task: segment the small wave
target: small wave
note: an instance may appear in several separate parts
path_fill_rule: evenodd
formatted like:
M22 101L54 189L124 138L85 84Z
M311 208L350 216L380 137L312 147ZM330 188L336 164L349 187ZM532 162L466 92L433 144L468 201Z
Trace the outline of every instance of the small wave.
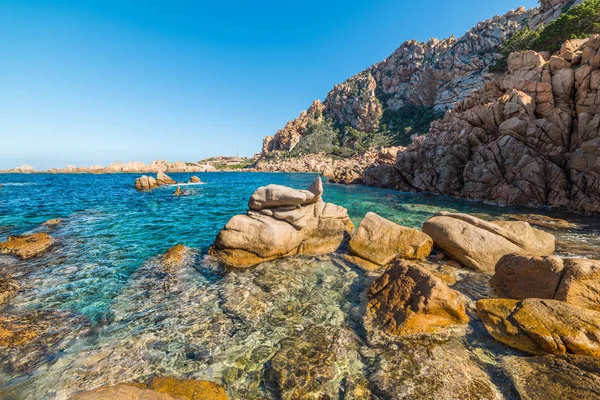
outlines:
M194 183L178 183L174 184L164 185L166 187L170 187L185 186L202 185L207 184L207 182L198 182Z
M30 186L37 185L37 183L35 182L0 182L1 185L4 186Z

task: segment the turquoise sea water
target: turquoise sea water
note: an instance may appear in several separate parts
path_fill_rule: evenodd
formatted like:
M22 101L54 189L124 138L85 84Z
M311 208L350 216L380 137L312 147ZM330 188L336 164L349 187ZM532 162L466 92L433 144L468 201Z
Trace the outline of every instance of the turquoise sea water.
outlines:
M48 254L32 260L20 261L8 256L0 256L0 273L12 275L24 287L3 313L52 312L52 321L70 333L29 352L27 363L23 363L18 352L0 356L0 394L3 387L10 399L67 398L73 391L128 379L133 380L158 372L184 377L212 379L226 385L231 398L271 398L268 387L253 388L250 371L230 377L235 353L253 351L267 343L275 350L281 344L268 342L278 334L263 331L273 323L273 329L297 329L293 324L311 324L322 316L307 313L301 323L291 317L261 320L262 325L246 315L249 300L272 307L273 314L288 301L334 303L338 313L356 306L354 298L342 305L343 291L357 291L343 281L356 278L358 272L329 260L318 263L307 259L306 282L298 282L298 288L315 277L315 285L323 286L323 275L332 279L326 299L311 294L315 286L299 291L297 296L282 291L280 296L261 300L263 295L252 285L271 272L260 268L226 274L204 256L219 230L232 216L246 211L248 198L257 187L271 183L304 189L316 178L313 174L252 173L205 173L199 174L204 184L181 186L189 195L175 198L173 185L148 192L137 192L132 186L137 174L90 175L0 174L0 242L10 235L48 229L39 226L48 219L62 218L63 224L49 231L59 242ZM369 210L407 226L418 227L429 217L441 210L482 214L488 218L511 212L525 212L440 196L405 193L365 187L325 184L324 200L346 207L356 225ZM157 287L157 282L166 278L155 271L156 257L178 242L195 249L189 269L172 279L172 291ZM599 229L596 219L577 217L581 230L556 234L569 243L583 243L592 255L598 244ZM293 281L299 266L281 262L279 268ZM192 174L170 174L175 180L186 182ZM236 300L243 291L247 291L244 303ZM92 365L99 361L104 371L96 371ZM155 336L170 339L157 345ZM277 277L271 277L268 284L277 285ZM210 327L197 327L202 320ZM352 324L338 322L344 328ZM207 352L210 356L195 356Z

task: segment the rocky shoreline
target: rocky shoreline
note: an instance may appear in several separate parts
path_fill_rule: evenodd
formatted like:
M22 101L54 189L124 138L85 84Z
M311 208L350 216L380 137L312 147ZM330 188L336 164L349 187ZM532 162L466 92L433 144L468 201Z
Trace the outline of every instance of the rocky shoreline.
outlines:
M468 214L440 213L428 219L421 229L408 228L369 212L355 228L345 208L323 201L322 178L317 178L305 191L272 184L256 189L249 199L247 212L233 217L218 234L209 252L200 263L195 250L179 244L142 266L120 300L127 306L114 318L127 321L127 330L151 324L151 332L140 331L144 336L161 327L164 304L171 301L176 308L189 301L194 313L177 313L184 326L193 327L193 335L177 339L177 346L190 342L178 367L190 371L187 362L205 363L215 373L207 380L185 379L185 375L170 376L154 369L145 369L143 359L158 350L152 347L108 383L95 372L73 399L102 399L117 396L164 399L227 398L226 391L247 398L275 397L289 399L322 398L339 395L354 399L409 398L513 399L518 397L536 399L595 398L600 392L600 260L556 257L554 235L518 220L485 221ZM47 354L64 351L76 338L93 328L84 317L68 312L12 312L11 297L21 290L18 277L1 277L0 286L9 292L0 305L0 360L17 370L31 371ZM52 219L39 228L43 231L10 239L0 245L0 251L26 261L57 251L62 244L50 235L63 221ZM129 338L123 343L111 341L107 356L99 348L86 355L87 363L123 361L138 346ZM224 265L219 288L197 287L198 268L207 268L216 261ZM236 333L258 346L232 363L219 364L219 358L240 350L224 346ZM543 216L520 217L552 231L574 228L574 224ZM213 307L205 311L198 308L200 292ZM84 371L76 362L70 371L76 376ZM157 178L171 184L163 173ZM139 310L158 306L145 314Z

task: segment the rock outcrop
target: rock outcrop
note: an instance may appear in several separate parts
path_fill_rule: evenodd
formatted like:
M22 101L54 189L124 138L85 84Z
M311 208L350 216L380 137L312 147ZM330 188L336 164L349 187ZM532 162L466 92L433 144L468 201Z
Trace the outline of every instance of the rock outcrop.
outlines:
M433 241L429 236L415 229L407 228L381 217L369 211L363 219L356 231L352 236L349 242L349 250L351 254L365 262L372 264L376 267L384 267L396 258L421 260L427 257L430 253L433 246Z
M339 248L343 241L353 231L353 225L348 216L346 209L330 203L325 203L320 199L323 191L321 179L317 178L307 190L297 190L277 185L270 185L259 188L252 195L249 202L249 210L247 214L234 216L219 233L210 251L226 264L238 267L246 267L266 261L296 254L322 254L332 252Z
M25 165L8 170L2 170L0 173L33 173L37 172L50 173L92 173L96 174L115 173L158 173L159 171L170 172L180 172L184 173L195 172L213 172L217 169L207 162L181 162L183 161L171 162L159 160L146 164L140 161L120 162L111 163L109 166L96 165L87 167L80 167L68 165L64 168L54 168L47 170L37 171L31 166Z
M598 311L600 311L600 261L596 260L582 259L569 259L564 262L565 266L563 276L554 297L557 300L561 300L574 305Z
M430 333L437 333L447 327L455 325L465 324L470 320L465 312L465 305L457 292L451 289L438 278L417 264L407 261L395 261L393 265L371 285L368 295L369 301L365 318L366 325L380 327L392 335L400 335Z
M553 354L557 355L569 353L596 357L600 357L600 312L571 305L561 301L538 299L528 299L521 301L509 299L484 299L477 301L477 313L483 322L487 331L496 339L507 345L535 355Z
M200 178L196 176L192 176L189 181L189 183L200 183L202 182Z
M493 273L496 265L502 256L509 254L525 254L541 256L553 254L555 247L555 240L553 235L533 228L526 222L516 221L499 221L487 222L466 214L461 214L442 212L423 223L423 231L433 239L435 245L451 257L468 267L480 272Z
M370 133L379 130L385 110L391 113L397 112L406 106L431 107L441 110L451 109L455 102L465 100L471 91L492 80L487 68L498 59L501 45L516 32L525 27L534 29L557 18L569 0L543 1L540 7L528 10L520 8L478 24L460 38L432 39L427 42L407 41L385 60L334 86L323 103L317 100L311 106L274 135L264 138L262 156L278 151L290 151L300 142L300 138L307 133L308 125L321 123L324 118L333 121L334 125L351 127L360 131Z
M136 179L135 184L135 188L139 190L150 190L166 185L172 185L178 183L162 171L158 171L156 179L150 176L144 175Z
M51 247L55 242L54 238L46 233L35 233L28 235L23 235L9 236L6 242L0 243L0 254L8 254L16 256L22 259L26 259L39 256Z
M443 119L432 123L429 134L414 141L412 145L398 155L394 169L387 170L386 175L395 174L394 178L386 178L391 187L451 195L490 202L502 205L547 206L589 213L600 211L600 181L596 163L600 156L599 143L600 105L600 36L586 40L568 41L558 54L550 57L531 51L511 54L508 60L509 70L507 74L494 80L462 100ZM373 178L374 174L367 171L363 180L369 185L389 186Z
M167 250L165 254L162 256L161 263L165 272L168 272L175 269L182 267L185 263L189 257L190 253L190 249L182 244L177 244Z

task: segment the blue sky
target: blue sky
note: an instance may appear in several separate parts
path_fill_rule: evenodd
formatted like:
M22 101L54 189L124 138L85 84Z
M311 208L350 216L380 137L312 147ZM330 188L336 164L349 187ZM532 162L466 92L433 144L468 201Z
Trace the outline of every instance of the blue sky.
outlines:
M260 150L262 137L273 134L317 98L323 99L333 85L385 58L405 40L461 35L479 21L520 6L535 7L536 0L521 0L337 1L170 1L86 0L0 1L0 169L27 163L39 168L74 165L106 164L113 161L141 160L147 162L156 159L195 161L212 155L251 155Z

